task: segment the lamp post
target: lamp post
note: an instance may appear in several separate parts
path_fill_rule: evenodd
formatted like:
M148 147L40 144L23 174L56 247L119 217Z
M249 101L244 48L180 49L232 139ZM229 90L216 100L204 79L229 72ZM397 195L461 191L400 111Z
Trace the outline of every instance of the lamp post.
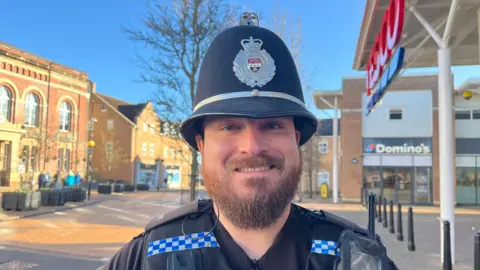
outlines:
M95 142L93 140L89 140L91 141L88 141L88 165L87 170L88 178L88 200L90 200L91 188L91 177L92 167L92 163L93 147L95 146ZM93 127L93 122L92 125Z
M90 200L91 188L91 181L92 165L93 147L95 146L95 142L93 139L94 124L98 121L97 120L93 115L95 102L94 104L94 101L92 97L90 100L90 106L91 110L90 114L91 120L90 118L89 135L89 140L87 146L88 146L87 153L88 151L87 168L88 190L87 200ZM102 104L102 107L100 111L103 113L107 111L106 110L105 104Z

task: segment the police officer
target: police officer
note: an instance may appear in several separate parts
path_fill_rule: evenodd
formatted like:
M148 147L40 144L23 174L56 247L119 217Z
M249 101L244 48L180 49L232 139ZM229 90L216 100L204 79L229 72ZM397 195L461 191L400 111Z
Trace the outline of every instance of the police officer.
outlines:
M202 154L202 169L205 187L213 200L201 200L177 209L148 224L144 231L121 249L102 269L117 270L123 269L134 270L244 270L257 269L274 270L335 269L341 257L339 243L342 233L347 231L357 235L366 235L366 231L355 224L324 211L314 212L292 203L301 176L301 159L299 147L309 140L318 127L316 117L305 108L302 88L293 58L283 41L274 33L258 25L258 19L255 14L243 13L239 25L223 31L212 42L201 65L192 115L182 123L181 132L187 143ZM387 269L396 269L385 253L380 253L381 260L387 261ZM380 241L374 244L383 247Z

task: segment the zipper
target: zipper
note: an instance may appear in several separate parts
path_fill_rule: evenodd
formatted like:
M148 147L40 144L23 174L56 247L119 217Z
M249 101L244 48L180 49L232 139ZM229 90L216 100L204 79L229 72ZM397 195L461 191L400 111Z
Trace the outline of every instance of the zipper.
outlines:
M258 262L255 258L254 260L253 258L251 266L252 270L260 270Z

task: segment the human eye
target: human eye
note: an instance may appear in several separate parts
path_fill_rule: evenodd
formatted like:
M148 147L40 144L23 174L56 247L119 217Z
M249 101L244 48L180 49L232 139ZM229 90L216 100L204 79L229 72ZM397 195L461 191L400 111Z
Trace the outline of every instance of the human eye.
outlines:
M281 129L282 127L282 125L280 123L276 122L268 122L265 124L265 128L268 129L273 129L273 130L277 129Z
M220 126L220 130L225 131L233 131L238 129L238 127L232 124L225 124Z

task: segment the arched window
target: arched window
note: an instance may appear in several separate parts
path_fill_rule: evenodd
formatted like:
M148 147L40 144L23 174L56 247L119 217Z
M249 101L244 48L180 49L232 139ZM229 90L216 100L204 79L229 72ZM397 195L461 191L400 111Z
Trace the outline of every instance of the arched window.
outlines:
M0 116L6 120L10 120L11 113L12 95L10 89L5 86L0 86Z
M60 108L60 130L67 131L71 131L71 120L72 108L69 102L62 102Z
M34 126L38 126L39 112L39 99L37 95L33 93L29 93L26 98L25 109L25 125Z

